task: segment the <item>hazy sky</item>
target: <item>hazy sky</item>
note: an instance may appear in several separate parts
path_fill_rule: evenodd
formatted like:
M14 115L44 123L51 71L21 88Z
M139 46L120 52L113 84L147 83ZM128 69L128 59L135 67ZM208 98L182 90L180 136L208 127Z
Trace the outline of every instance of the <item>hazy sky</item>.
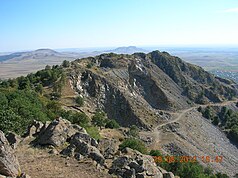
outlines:
M238 44L238 0L0 0L0 51L11 51L42 48L75 48L90 47L123 46L134 45L138 46L151 45L185 45L198 44L207 45L212 44L220 45L233 44Z

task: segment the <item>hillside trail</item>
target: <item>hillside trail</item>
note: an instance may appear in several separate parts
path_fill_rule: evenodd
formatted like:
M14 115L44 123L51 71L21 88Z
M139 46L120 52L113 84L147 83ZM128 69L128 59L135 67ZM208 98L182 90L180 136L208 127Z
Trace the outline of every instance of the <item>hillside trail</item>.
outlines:
M159 144L161 139L160 140L160 135L161 129L162 127L172 123L174 123L184 118L185 115L195 109L198 109L199 107L216 106L224 106L228 105L232 103L238 102L238 99L234 100L226 101L225 102L219 103L211 103L203 105L197 105L190 108L183 110L178 111L180 112L173 112L175 113L170 112L170 114L174 115L174 119L168 121L164 123L162 123L156 126L153 130L154 131L148 132L139 132L143 135L145 135L153 138L154 142L152 145L152 147L159 147L157 146L161 144Z

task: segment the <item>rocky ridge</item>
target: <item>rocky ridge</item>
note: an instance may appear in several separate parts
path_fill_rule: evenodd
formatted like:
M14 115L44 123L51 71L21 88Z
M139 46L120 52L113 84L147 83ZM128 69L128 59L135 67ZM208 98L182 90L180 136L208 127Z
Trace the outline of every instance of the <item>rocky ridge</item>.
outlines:
M217 78L205 71L200 67L184 62L180 58L172 56L165 52L155 51L147 54L141 53L136 53L132 55L103 54L99 56L81 59L72 62L70 69L67 69L68 76L73 90L87 101L88 101L91 108L99 108L105 111L110 119L115 119L123 126L127 127L132 125L136 125L147 130L151 130L153 126L161 122L164 118L158 113L162 110L167 111L175 111L188 108L196 104L206 104L210 102L221 102L238 96L237 88L233 85L231 81Z

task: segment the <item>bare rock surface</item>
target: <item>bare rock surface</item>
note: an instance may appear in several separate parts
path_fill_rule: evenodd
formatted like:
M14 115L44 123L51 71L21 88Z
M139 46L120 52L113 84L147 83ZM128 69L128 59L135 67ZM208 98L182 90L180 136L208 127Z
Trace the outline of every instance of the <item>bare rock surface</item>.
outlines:
M0 174L4 176L11 177L16 177L20 172L20 167L17 159L15 155L3 132L1 130L0 133Z
M49 126L37 137L35 141L35 144L44 145L48 145L59 146L66 142L71 136L78 132L83 132L83 133L87 132L81 127L77 125L72 124L68 121L64 119L60 118L58 118L49 124Z
M223 132L219 128L215 126L211 123L205 118L195 109L191 110L191 111L184 113L182 117L175 122L179 122L180 127L175 129L170 129L169 128L170 132L163 132L163 130L160 131L159 141L162 145L163 150L167 153L174 155L178 155L185 156L189 155L192 156L197 156L197 159L202 165L210 167L216 171L225 173L230 176L232 176L238 173L237 169L238 161L238 150L236 146L232 144ZM203 163L202 156L209 156L211 161ZM224 159L219 163L215 162L216 156L220 156ZM172 126L168 124L167 128Z

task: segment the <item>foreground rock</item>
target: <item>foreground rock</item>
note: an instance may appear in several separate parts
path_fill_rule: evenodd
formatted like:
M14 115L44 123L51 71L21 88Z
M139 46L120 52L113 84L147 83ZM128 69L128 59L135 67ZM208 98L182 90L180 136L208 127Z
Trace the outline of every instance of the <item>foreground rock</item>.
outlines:
M3 132L1 130L0 133L0 175L2 175L8 177L14 177L18 176L20 172L20 167L17 158L14 156L13 151Z
M115 139L110 139L104 138L99 141L98 149L101 151L105 158L110 159L114 158L115 155L118 150L119 146L118 141Z
M68 121L64 119L60 118L57 119L50 123L48 127L40 133L38 137L36 138L35 143L36 144L42 145L46 145L59 146L63 144L73 135L78 132L85 133L86 133L85 129L77 125L72 124Z
M13 132L9 132L6 136L7 139L9 143L13 149L16 149L21 140L21 137L15 133Z
M87 134L85 133L77 133L71 137L70 141L70 145L60 153L64 154L62 155L73 156L79 160L83 158L84 157L88 157L96 161L98 164L103 165L105 161L105 159L103 155L101 153L96 147L97 146L97 142Z
M30 126L29 124L27 131L24 135L24 137L34 137L38 135L44 130L48 127L49 123L47 121L44 125L42 122L34 120Z
M155 178L153 177L160 178L164 178L164 177L168 178L172 178L175 176L171 173L166 171L161 171L161 169L155 164L154 159L150 156L141 154L140 152L127 148L123 151L123 155L115 159L112 163L112 165L109 171L110 174L114 174L120 177L125 178L135 178L133 177L140 178Z

